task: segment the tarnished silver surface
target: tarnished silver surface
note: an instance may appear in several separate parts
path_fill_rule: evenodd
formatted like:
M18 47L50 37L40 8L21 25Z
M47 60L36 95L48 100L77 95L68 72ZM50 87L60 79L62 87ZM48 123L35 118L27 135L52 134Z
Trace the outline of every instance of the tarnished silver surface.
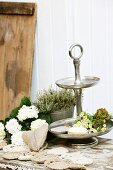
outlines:
M91 76L86 76L82 78L80 83L79 84L75 82L75 78L73 77L66 78L62 79L56 81L56 83L59 87L67 89L73 89L86 88L91 87L95 85L99 82L100 78Z
M82 111L82 89L74 89L74 93L76 97L76 101L75 99L76 103L76 111L78 117L79 115Z
M57 131L57 133L53 131L50 130L53 128L63 126L72 126L72 125L75 120L74 118L71 118L67 119L61 120L51 123L49 127L49 131L55 135L56 136L60 138L71 139L84 139L94 137L103 135L109 132L113 127L113 121L110 120L106 125L107 125L107 130L104 132L93 133L81 134L67 134L66 132L58 133Z
M77 60L81 58L83 54L83 47L79 44L74 44L70 46L69 51L69 55L73 60ZM80 55L78 57L74 56L73 56L72 52L75 47L79 47L80 49Z
M80 58L82 57L83 53L83 49L81 45L77 44L73 44L70 48L69 51L69 55L73 60L73 62L75 70L75 82L76 84L80 84L81 80L80 71ZM72 54L74 48L76 47L79 47L80 51L80 53L78 57L73 56L73 52Z

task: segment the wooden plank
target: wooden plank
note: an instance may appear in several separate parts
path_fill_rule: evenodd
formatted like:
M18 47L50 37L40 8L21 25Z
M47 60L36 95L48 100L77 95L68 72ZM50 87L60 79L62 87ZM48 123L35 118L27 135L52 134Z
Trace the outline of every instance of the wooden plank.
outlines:
M0 15L0 119L4 119L10 112L13 108L17 106L22 96L29 96L30 94L31 81L32 71L32 67L34 48L35 25L36 17L36 13L33 13L35 14L31 16L23 15Z
M34 14L35 4L36 3L27 3L13 2L0 2L0 14L4 14L19 15L33 15Z

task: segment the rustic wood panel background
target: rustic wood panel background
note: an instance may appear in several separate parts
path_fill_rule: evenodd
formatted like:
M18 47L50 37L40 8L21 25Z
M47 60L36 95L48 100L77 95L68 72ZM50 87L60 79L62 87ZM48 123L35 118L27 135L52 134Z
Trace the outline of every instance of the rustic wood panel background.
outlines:
M26 96L30 96L31 79L32 71L32 67L34 48L35 25L36 18L35 11L36 7L34 3L29 3L31 4L25 3L2 3L1 1L0 6L0 119L2 119L6 117L14 107L18 105L20 98L25 95ZM7 8L7 10L4 9Z

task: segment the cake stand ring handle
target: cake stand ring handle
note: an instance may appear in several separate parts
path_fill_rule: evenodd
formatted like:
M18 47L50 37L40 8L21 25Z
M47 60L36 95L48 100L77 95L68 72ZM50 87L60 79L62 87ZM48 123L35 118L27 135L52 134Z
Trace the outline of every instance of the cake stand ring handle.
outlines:
M82 57L83 53L83 47L81 45L77 44L73 44L69 49L69 53L70 57L74 60L78 60ZM80 51L80 55L78 57L74 57L72 54L72 51L75 47L79 47L81 52Z

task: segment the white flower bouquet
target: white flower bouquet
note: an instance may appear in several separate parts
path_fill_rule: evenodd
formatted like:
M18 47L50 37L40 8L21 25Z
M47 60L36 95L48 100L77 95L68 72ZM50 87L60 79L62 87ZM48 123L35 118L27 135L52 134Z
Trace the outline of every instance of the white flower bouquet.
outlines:
M35 103L32 103L29 98L24 96L21 100L21 101L18 107L14 108L9 115L4 121L0 121L0 139L2 139L6 138L7 142L13 144L19 145L23 143L22 136L22 132L25 131L32 130L32 131L38 128L47 122L49 125L51 122L51 112L67 108L76 104L75 103L76 99L71 90L59 90L50 89L42 91L42 93L39 93L36 99Z
M21 100L20 105L16 108L12 110L8 118L7 118L3 121L0 122L0 140L4 140L2 139L6 138L7 142L15 145L24 145L23 138L22 140L22 135L23 131L32 130L34 130L41 126L45 123L46 123L46 120L43 120L39 118L39 112L37 108L34 104L33 105L28 97L23 97Z

